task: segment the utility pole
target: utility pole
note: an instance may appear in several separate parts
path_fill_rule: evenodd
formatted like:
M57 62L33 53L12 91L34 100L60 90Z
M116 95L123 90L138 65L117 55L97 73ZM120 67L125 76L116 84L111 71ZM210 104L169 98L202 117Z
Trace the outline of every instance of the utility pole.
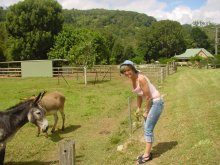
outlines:
M215 55L219 54L218 53L218 27L216 27L215 41Z

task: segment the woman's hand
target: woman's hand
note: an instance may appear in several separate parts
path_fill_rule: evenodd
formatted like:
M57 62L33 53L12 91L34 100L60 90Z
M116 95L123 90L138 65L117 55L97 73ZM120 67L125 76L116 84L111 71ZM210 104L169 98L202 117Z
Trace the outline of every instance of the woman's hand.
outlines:
M146 120L148 115L148 112L146 110L143 114L144 119Z
M135 113L136 114L140 114L141 111L140 108L137 108L137 109Z
M141 112L140 107L139 109L138 107L135 113L135 116L138 122L139 120L140 122Z

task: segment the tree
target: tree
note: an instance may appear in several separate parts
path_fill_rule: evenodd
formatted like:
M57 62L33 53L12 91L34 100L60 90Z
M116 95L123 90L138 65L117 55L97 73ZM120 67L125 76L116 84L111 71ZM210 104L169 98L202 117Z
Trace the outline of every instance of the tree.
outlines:
M125 47L124 52L124 57L123 61L127 59L131 59L131 60L136 57L136 55L134 51L134 47L133 49L132 45L127 45L129 46Z
M108 63L109 59L109 52L107 49L106 42L104 38L98 33L97 32L93 32L87 29L73 29L73 28L69 26L65 26L62 32L58 33L60 34L55 38L55 44L54 46L48 54L48 55L50 59L59 58L64 58L70 60L73 64L78 65L91 66L95 64L104 64Z
M5 20L7 10L0 6L0 22L6 21Z
M69 56L72 62L73 62L77 65L89 66L89 67L94 65L96 58L97 55L92 43L92 40L88 38L87 39L89 40L85 40L81 41L79 45L75 45L71 48L69 52Z
M95 32L93 34L94 39L93 40L94 45L96 45L96 53L97 53L95 64L110 64L110 51L108 47L108 43L106 38L101 33Z
M79 10L74 9L70 10L64 10L64 15L65 23L70 24L76 28L87 28L94 31L97 31L105 36L107 43L108 51L111 51L106 54L111 54L111 56L106 58L110 59L111 63L117 64L122 62L124 59L136 57L136 41L137 43L136 31L141 28L149 26L154 22L156 22L156 19L145 14L141 14L136 12L127 11L113 10L98 9L86 10ZM137 59L141 62L142 57ZM106 61L108 64L108 60Z
M58 34L61 31L63 22L62 9L61 5L54 0L25 0L10 7L7 13L6 22L6 26L9 36L9 43L11 44L9 52L11 52L14 59L18 60L39 59L47 59L47 53L53 44L54 36Z
M208 49L210 48L210 44L208 40L208 36L206 34L201 28L197 27L193 27L190 34L191 34L191 37L193 41L192 46L192 47L197 48L203 48Z
M126 57L124 57L124 50L123 43L121 39L117 39L114 43L113 48L112 46L111 59L111 63L113 64L117 64L122 62Z
M138 49L140 53L144 54L145 58L145 60L149 62L153 59L153 60L157 60L162 57L164 57L168 58L172 57L176 54L182 53L185 49L186 47L184 38L183 34L183 29L179 22L174 21L164 20L162 21L156 22L152 24L153 25L148 28L143 29L145 30L139 31L141 32L139 38L140 38L139 47Z
M0 61L5 61L6 59L6 52L5 54L6 46L7 35L6 30L4 25L5 24L0 22Z

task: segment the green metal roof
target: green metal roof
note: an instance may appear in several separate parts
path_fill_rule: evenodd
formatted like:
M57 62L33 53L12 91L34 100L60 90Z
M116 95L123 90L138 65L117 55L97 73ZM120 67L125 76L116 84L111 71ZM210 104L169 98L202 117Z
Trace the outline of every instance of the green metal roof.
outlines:
M185 53L178 55L176 55L174 56L178 59L190 59L190 58L195 56L199 54L201 51L208 57L214 57L212 54L205 49L203 48L195 48L191 49L187 49L185 52Z

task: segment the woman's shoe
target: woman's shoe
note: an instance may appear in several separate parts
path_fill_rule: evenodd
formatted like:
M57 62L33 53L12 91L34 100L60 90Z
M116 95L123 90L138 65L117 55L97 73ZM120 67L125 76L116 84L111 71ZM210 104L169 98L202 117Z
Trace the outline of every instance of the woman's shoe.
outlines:
M141 155L136 158L136 160L141 159L142 159L144 154ZM151 158L152 157L152 153L150 153Z
M148 161L152 160L152 155L150 152L150 155L146 157L143 157L143 155L138 157L141 158L137 160L137 165L140 164L146 163Z

